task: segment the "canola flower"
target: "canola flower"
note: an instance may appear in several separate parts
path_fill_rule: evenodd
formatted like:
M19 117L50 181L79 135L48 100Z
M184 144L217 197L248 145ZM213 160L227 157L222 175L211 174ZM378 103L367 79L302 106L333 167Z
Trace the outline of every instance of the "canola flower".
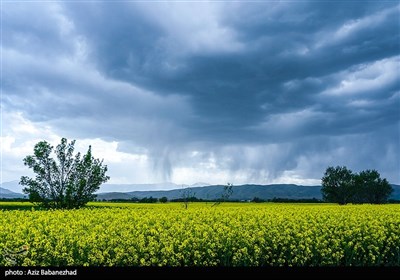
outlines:
M343 206L324 204L224 203L214 207L205 203L193 203L185 210L180 203L154 204L131 204L93 203L90 205L103 207L89 207L77 210L0 210L0 252L8 251L20 248L27 248L24 253L13 258L11 264L8 256L0 254L0 266L20 265L25 266L282 266L400 266L400 205L349 205Z

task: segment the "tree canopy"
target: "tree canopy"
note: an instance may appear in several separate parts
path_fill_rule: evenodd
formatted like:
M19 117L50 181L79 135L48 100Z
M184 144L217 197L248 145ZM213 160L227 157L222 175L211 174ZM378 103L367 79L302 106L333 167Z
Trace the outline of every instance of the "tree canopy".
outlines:
M366 203L379 204L387 202L390 195L393 191L393 189L386 179L381 179L377 170L365 170L358 173L354 173L345 166L327 167L322 180L322 188L321 190L324 201L342 204L353 203Z
M107 166L103 164L103 160L96 159L92 156L91 145L88 150L82 157L79 151L74 157L74 151L75 139L69 143L66 138L62 138L60 143L55 148L45 141L38 142L34 147L34 151L33 155L26 156L23 160L25 165L32 169L36 176L34 179L27 176L21 176L20 184L26 186L23 191L28 194L31 201L37 203L46 208L65 208L69 209L82 207L88 202L95 198L94 192L98 190L101 184L106 182L109 178L106 174L107 170ZM56 159L51 157L53 152L55 153Z

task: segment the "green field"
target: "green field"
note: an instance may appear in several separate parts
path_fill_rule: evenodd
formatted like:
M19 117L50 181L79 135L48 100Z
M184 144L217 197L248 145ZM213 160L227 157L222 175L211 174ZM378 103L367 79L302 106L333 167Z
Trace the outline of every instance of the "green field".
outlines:
M91 203L85 208L77 210L41 210L28 203L11 203L1 202L0 207L0 266L168 266L383 266L400 266L400 205L350 205L342 206L327 204L226 203L215 206L211 203L190 203L188 209L184 209L182 203L151 204L129 203ZM22 253L17 253L24 245L29 249Z

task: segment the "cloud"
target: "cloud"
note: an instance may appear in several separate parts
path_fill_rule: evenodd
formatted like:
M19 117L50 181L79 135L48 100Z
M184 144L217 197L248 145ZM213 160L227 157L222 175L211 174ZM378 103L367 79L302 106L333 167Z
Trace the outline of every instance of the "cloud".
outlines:
M100 147L99 152L124 171L115 172L115 182L151 182L167 180L189 183L207 180L214 183L279 182L317 182L328 165L348 165L352 169L375 168L394 182L399 183L400 162L391 155L399 152L399 121L400 91L398 43L400 35L398 24L399 4L394 2L369 2L362 5L356 2L240 3L208 2L184 3L103 2L3 3L3 87L2 108L5 113L20 119L16 127L3 129L4 144L18 138L28 146L42 134L60 136L81 140L85 146L91 141ZM22 136L15 130L24 128L24 121L39 132ZM15 149L6 151L8 161L13 162L21 156Z

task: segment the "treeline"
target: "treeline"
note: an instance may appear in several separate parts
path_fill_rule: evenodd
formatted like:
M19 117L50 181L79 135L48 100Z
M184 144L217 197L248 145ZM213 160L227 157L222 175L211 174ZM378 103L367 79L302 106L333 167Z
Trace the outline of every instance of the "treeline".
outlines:
M221 201L220 199L212 200L208 200L195 197L183 198L168 199L167 197L155 198L151 196L149 197L145 197L140 199L135 197L128 199L101 199L95 200L93 201L113 202L125 202L146 203L154 203L161 202L159 203L174 202L214 202Z
M167 197L155 198L151 196L149 197L145 197L140 199L135 197L128 199L94 199L94 201L101 202L99 201L106 202L127 202L146 203L155 203L159 202L164 203L168 202L168 198Z
M324 201L320 199L314 198L301 198L297 199L287 198L283 198L275 197L271 199L263 199L256 197L255 197L250 201L253 202L259 203L262 202L266 202L285 203L323 203Z
M9 202L29 202L29 199L27 198L0 198L0 201Z
M186 200L181 198L174 199L168 200L168 197L157 198L149 197L145 197L141 199L136 198L128 199L109 199L111 200L103 199L92 200L95 202L110 202L133 203L155 203L178 202L224 202L224 201L220 199L211 200L209 199L204 199L193 197ZM284 203L329 203L328 201L320 200L322 199L312 198L297 199L289 198L283 198L275 197L271 199L263 199L255 196L252 200L229 200L225 202L250 202L261 203L265 202ZM0 202L29 202L29 199L17 198L0 198ZM387 203L400 203L400 200L392 199L388 199Z
M151 197L145 197L140 199L136 198L126 199L113 199L105 200L107 199L97 200L94 201L98 201L109 202L142 203L155 203L178 202L183 202L181 203L190 202L208 202L213 203L218 202L216 203L227 202L251 202L260 203L264 202L287 203L324 203L324 201L320 199L315 198L307 199L299 199L283 198L275 197L271 199L262 199L258 197L254 197L253 199L249 200L242 200L232 199L228 200L218 199L203 199L195 197L185 198L187 199L181 198L177 198L168 200L166 196L158 199Z

